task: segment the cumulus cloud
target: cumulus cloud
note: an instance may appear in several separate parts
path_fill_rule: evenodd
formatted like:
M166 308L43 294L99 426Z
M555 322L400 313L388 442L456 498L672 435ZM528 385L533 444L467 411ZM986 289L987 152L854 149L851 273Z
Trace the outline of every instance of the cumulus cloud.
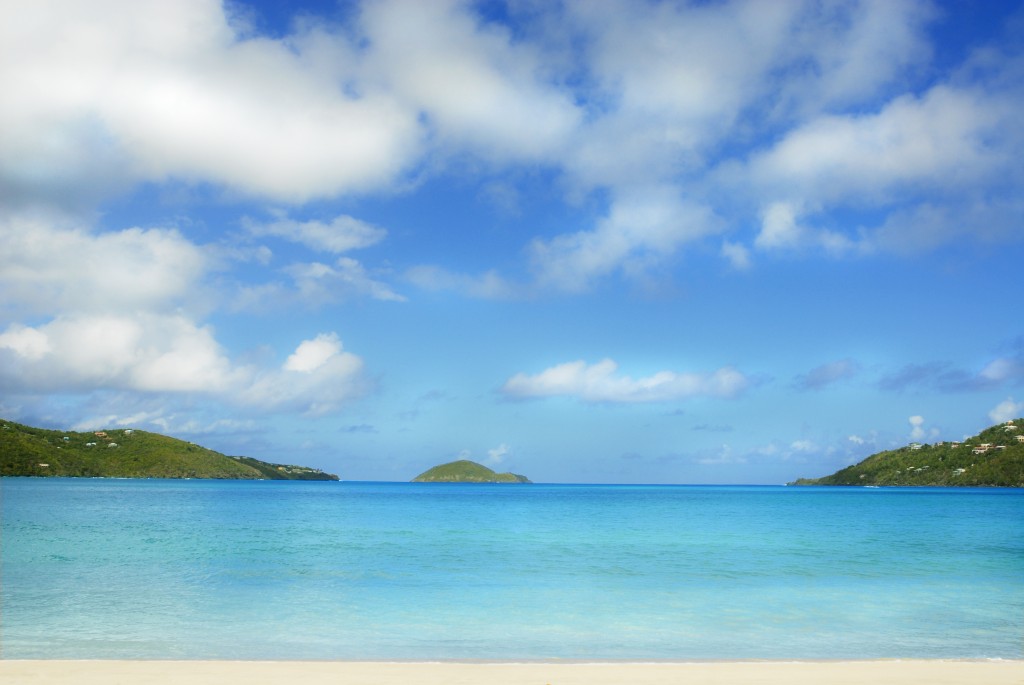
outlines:
M839 255L926 248L963 235L1013 236L1022 137L1014 124L1022 100L1011 48L966 63L985 78L905 82L929 71L928 26L938 16L928 2L777 3L570 3L548 6L512 2L507 22L482 15L471 2L392 0L358 4L341 25L309 13L280 36L259 36L220 0L79 3L72 0L44 0L0 10L0 73L7 104L0 113L0 200L9 205L90 203L143 182L177 181L290 203L412 187L422 179L466 160L473 170L539 166L554 173L571 202L595 196L608 198L608 209L590 224L527 240L527 257L540 286L578 292L613 274L640 274L664 264L693 242L757 221L761 226L752 246L765 251L814 247ZM384 230L348 216L299 222L283 214L269 222L249 221L250 230L337 254L376 243ZM879 209L879 225L840 230L823 219L831 209L853 205ZM749 267L749 249L731 239L721 252L738 270ZM1004 179L999 193L980 192L991 179ZM709 180L731 182L726 191L709 186Z
M297 371L307 373L312 372L326 364L330 359L341 352L341 343L336 334L319 334L315 339L303 341L294 352L287 359L283 367L287 371Z
M363 373L364 362L361 358L344 350L340 338L334 333L323 333L310 340L303 341L287 359L279 370L257 370L238 391L238 402L264 410L277 410L299 411L310 416L321 416L364 394L371 387Z
M165 307L172 302L179 306L185 302L196 304L203 296L202 279L215 265L208 253L175 230L132 228L118 231L96 232L82 222L62 217L32 213L0 215L0 237L4 242L5 258L0 261L0 288L5 294L0 309L15 315L39 316L58 311L94 312L127 311Z
M1001 402L989 412L988 417L995 423L1002 423L1013 419L1020 418L1024 413L1024 402L1015 402L1012 397L1008 397L1007 399Z
M664 262L684 244L720 230L721 222L708 207L685 201L669 186L627 193L614 201L607 217L599 221L597 228L559 236L550 240L535 240L530 247L531 260L539 281L543 284L569 291L584 291L594 280L620 270L641 269L648 264Z
M785 2L508 4L509 22L482 14L474 2L393 0L357 4L341 25L309 15L278 36L259 36L219 0L43 1L0 6L0 78L5 95L0 124L0 233L5 252L0 262L0 371L8 388L98 388L138 392L237 392L253 405L319 412L361 391L361 360L328 336L304 342L281 368L262 369L240 364L220 345L210 312L223 304L209 277L235 257L190 240L173 227L133 227L100 231L86 222L28 211L42 206L91 211L130 189L172 184L289 207L242 223L252 235L293 241L330 258L290 263L278 272L287 283L246 283L248 300L330 302L356 295L382 300L403 300L382 274L346 254L382 242L386 230L344 213L301 219L297 203L409 191L433 174L538 169L582 220L521 238L533 283L519 285L486 265L398 267L418 287L492 298L537 291L582 292L606 278L637 277L672 263L685 248L715 239L722 257L739 271L776 254L820 249L837 255L921 251L961 239L1018 240L1024 137L1017 122L1023 101L1019 46L984 46L951 73L935 73L926 30L936 15L928 2ZM643 401L737 394L750 380L730 367L709 373L662 372L646 378L623 377L609 361L591 365L580 361L508 380L509 396L569 395L589 401ZM925 362L886 376L882 387L966 390L1009 386L1024 376L1020 355L1009 355L973 372ZM805 388L824 387L857 371L835 361L797 379ZM874 217L872 226L836 226L833 209ZM496 172L482 181L505 200L517 195ZM272 257L265 247L246 258L266 266ZM319 381L336 379L336 392Z
M787 192L799 192L807 200L826 202L879 199L908 185L924 183L940 188L953 188L991 173L1006 163L1005 151L992 148L991 139L998 136L1009 115L1006 104L979 99L978 93L937 85L921 97L901 96L872 116L831 115L818 118L794 130L769 151L753 160L753 177L764 186L783 185Z
M241 37L218 0L183 0L176 3L111 1L87 5L73 1L49 0L4 12L0 76L11 104L0 115L0 182L6 190L30 181L54 197L70 180L75 187L97 173L89 158L97 150L122 164L109 164L114 179L213 181L241 190L293 201L376 187L393 179L421 150L416 113L379 88L358 88L358 52L343 38L314 25L284 41ZM46 27L46 39L26 26ZM29 169L15 159L36 159ZM356 87L348 91L339 84L355 81Z
M217 301L206 302L206 278L220 264L174 229L129 229L103 232L65 218L30 213L9 215L0 220L0 232L7 250L5 259L0 261L0 288L5 294L2 306L11 315L34 323L12 320L0 332L0 384L10 395L29 396L44 393L91 395L129 393L138 396L198 396L230 406L239 404L255 408L322 413L363 392L367 386L362 376L362 359L342 349L337 334L324 334L301 344L278 371L234 359L217 339L215 328L201 317ZM341 261L330 273L337 280L385 299L398 297L367 277L357 264Z
M61 316L44 325L28 327L13 323L0 337L0 370L5 386L23 391L72 391L97 387L121 390L187 392L224 392L236 382L236 373L208 327L201 327L182 316L139 313L131 316L108 314Z
M277 371L233 362L215 339L211 327L199 327L183 317L140 315L130 317L100 316L60 318L37 328L13 325L0 335L0 385L15 393L121 391L170 394L198 394L228 405L239 404L263 410L299 411L314 415L323 414L364 393L369 386L362 373L363 363L360 357L344 351L337 334L323 334L301 343Z
M923 439L925 435L924 425L925 421L923 417L918 415L907 418L912 428L910 435L911 439L918 440Z
M931 49L922 30L937 17L935 9L927 2L863 2L837 4L826 7L816 6L820 23L810 20L812 10L806 8L797 35L797 46L810 55L817 68L815 76L802 80L808 91L797 96L810 105L825 107L847 106L872 99L880 88L898 79L909 70L924 63L931 55Z
M372 45L373 58L369 68L375 77L405 103L425 115L427 124L441 141L454 148L471 150L488 159L520 161L555 161L582 116L569 93L554 86L545 71L543 53L530 43L515 41L508 30L496 24L482 24L465 3L449 0L434 2L399 0L366 4L362 11L361 24Z
M747 180L763 198L762 225L754 244L761 249L818 247L834 254L868 254L875 251L914 252L931 249L963 236L1002 241L1013 233L1011 216L1021 203L1014 194L991 189L1003 187L1002 178L1020 178L1020 169L1013 152L1022 146L1010 123L1024 96L945 83L936 85L920 95L900 95L873 113L820 115L792 129L779 143L751 158ZM883 220L875 226L855 226L841 232L812 226L815 219L838 207L867 207L883 209Z
M612 359L605 359L595 364L577 361L554 366L534 375L520 373L508 379L502 388L503 393L512 398L529 398L567 396L590 402L626 403L672 401L703 397L733 397L741 393L751 385L750 379L733 367L723 367L711 373L679 373L671 371L662 371L648 377L634 378L617 374L618 366Z

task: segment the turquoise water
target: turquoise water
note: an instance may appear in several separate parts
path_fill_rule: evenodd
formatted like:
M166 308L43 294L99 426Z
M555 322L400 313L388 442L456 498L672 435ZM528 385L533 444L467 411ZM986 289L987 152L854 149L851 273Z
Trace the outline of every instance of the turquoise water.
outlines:
M427 484L3 479L0 551L0 646L3 658L433 659L606 659L1021 658L1024 645L1024 494L1020 490L548 485L502 486Z

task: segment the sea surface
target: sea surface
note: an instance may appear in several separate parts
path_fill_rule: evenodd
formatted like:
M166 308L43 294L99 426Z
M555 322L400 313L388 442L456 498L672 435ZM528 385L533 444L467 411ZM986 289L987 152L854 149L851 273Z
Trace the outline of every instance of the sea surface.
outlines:
M0 483L0 658L92 659L648 660L936 658L1022 658L1024 650L1024 491L996 489L900 489L672 486L499 485L4 478Z

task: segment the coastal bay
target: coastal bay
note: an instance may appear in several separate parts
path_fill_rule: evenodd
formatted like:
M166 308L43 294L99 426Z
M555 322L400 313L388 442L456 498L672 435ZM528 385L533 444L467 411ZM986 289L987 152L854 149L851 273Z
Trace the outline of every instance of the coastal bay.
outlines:
M1024 493L1017 489L734 486L624 486L240 481L4 478L2 488L3 657L9 659L372 661L774 661L923 659L954 660L1020 659L1024 566Z

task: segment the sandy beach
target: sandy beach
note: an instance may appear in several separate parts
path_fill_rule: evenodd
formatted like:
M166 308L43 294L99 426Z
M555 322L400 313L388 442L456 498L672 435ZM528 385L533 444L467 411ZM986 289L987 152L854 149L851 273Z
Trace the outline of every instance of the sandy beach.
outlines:
M244 683L248 685L394 685L402 684L431 685L619 685L663 685L683 683L689 685L904 685L1024 685L1024 661L966 661L920 660L789 662L633 663L410 663L242 661L138 661L0 660L0 681L8 685L67 685L166 685L184 683L191 685L219 685L225 683Z

